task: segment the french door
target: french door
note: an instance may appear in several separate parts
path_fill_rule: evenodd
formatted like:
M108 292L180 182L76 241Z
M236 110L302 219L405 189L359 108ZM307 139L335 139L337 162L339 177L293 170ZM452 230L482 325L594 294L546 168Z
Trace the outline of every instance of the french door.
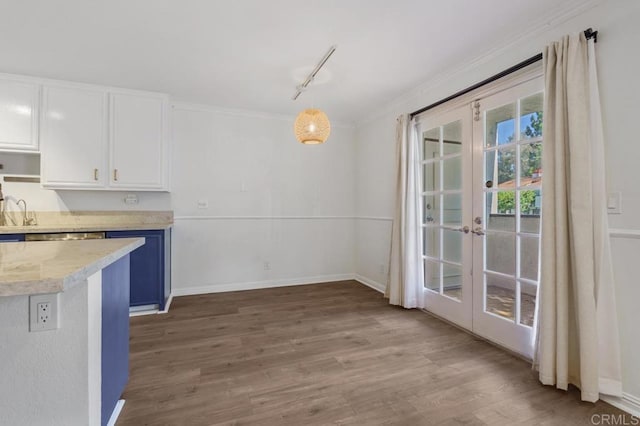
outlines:
M419 118L418 127L422 145L423 201L423 249L426 309L475 333L526 356L532 356L532 331L539 275L542 127L542 79L536 78L439 114L430 114Z

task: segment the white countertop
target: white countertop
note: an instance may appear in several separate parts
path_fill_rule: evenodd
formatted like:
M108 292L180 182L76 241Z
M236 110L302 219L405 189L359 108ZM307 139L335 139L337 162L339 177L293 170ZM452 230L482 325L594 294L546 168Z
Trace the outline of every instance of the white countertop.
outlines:
M111 239L62 241L21 242L7 243L0 244L0 296L11 296L61 292L82 281L144 244L144 238Z
M23 214L19 212L4 212L3 224L0 228L0 234L56 233L61 232L93 232L127 230L163 230L171 228L173 223L173 211L69 211L65 212L51 211L30 211L28 216L38 225L22 226Z
M22 234L37 233L82 232L118 231L123 230L163 230L171 228L173 225L172 223L158 224L115 224L93 225L46 225L42 226L38 225L26 226L0 226L0 234Z

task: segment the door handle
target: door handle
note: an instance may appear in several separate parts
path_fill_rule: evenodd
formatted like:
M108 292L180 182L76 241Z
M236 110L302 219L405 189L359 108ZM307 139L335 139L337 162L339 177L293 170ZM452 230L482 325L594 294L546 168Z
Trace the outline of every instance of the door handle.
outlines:
M98 169L96 168L94 168L94 180L97 181L98 181Z
M118 181L118 169L114 169L113 173L113 177L114 181Z
M476 227L475 229L471 231L473 233L479 236L485 235L485 233L483 232L481 227Z
M468 234L470 232L470 228L467 226L463 226L465 227L458 228L457 231L461 232L465 232L463 233Z

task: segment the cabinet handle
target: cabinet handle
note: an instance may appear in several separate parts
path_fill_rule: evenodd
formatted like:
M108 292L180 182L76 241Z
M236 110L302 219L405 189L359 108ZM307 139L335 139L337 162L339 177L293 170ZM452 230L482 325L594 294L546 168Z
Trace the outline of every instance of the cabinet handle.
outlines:
M118 169L114 169L113 176L114 181L118 181Z
M96 168L94 168L94 180L97 181L98 181L98 169Z

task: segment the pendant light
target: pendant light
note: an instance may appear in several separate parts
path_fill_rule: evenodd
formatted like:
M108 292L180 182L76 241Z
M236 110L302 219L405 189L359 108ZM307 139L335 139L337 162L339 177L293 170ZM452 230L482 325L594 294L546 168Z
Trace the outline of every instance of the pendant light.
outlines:
M314 108L308 108L299 113L294 123L294 133L298 141L304 144L311 145L324 143L330 135L331 126L328 117L322 110ZM302 84L296 87L296 92L292 99L295 101L300 95L314 79L317 74L329 58L336 50L336 46L332 46L329 50L308 76Z
M326 141L330 134L330 123L326 114L322 110L310 108L312 109L306 109L298 114L294 124L294 132L298 141L304 144L320 144Z

